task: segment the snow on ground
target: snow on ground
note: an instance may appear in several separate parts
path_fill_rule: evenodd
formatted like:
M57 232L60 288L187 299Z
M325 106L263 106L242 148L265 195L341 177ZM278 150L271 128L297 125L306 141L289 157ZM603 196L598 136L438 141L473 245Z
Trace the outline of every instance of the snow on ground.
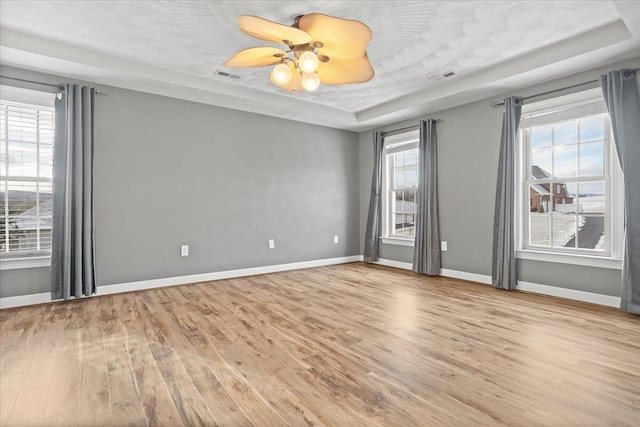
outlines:
M558 247L563 247L576 235L576 217L573 215L555 215L553 222L553 246ZM585 222L584 216L578 216L578 229L582 228Z
M576 233L577 228L581 228L584 224L585 220L583 216L578 216L578 227L576 227L576 215L553 215L553 244L551 245L550 227L551 215L539 213L531 213L530 232L530 241L532 245L541 246L547 246L562 247L573 238Z
M597 212L601 213L604 212L605 200L604 195L598 195L594 196L579 196L579 205L580 213L593 213Z

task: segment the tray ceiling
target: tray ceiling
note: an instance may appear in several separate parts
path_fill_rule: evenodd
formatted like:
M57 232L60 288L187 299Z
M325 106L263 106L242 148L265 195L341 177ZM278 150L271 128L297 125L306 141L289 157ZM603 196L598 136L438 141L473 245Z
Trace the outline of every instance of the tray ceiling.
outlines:
M578 39L583 35L600 31L620 42L638 42L630 32L625 34L619 8L609 1L295 1L1 1L0 26L11 36L6 44L1 40L3 63L80 78L267 114L277 115L297 106L289 118L358 130L381 122L372 113L384 106L426 91L432 91L481 74L501 64L513 65L517 60L526 60L527 54ZM315 12L363 21L372 29L374 36L367 53L377 74L372 81L362 84L335 86L322 85L316 92L289 94L269 83L270 68L224 68L222 63L240 49L257 46L280 46L252 38L238 30L238 15L254 15L285 24L291 24L296 15ZM23 47L27 36L55 43L49 66L43 52ZM216 69L241 76L237 80L215 76ZM134 72L135 64L151 67L158 73ZM438 77L448 71L454 71L456 76L445 79ZM378 117L395 116L391 110ZM606 47L596 43L593 51ZM340 114L348 114L348 118L338 119ZM77 52L86 52L82 59ZM29 53L40 58L29 58Z

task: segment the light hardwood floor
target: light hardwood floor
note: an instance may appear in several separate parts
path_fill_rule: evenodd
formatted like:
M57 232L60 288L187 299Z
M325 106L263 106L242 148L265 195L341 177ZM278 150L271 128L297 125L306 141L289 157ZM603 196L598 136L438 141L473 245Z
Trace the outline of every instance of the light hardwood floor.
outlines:
M0 407L1 425L166 425L301 426L305 425L418 426L456 425L565 426L640 425L640 318L613 309L518 292L497 291L489 286L440 277L430 278L400 270L358 263L181 286L0 311L1 376Z

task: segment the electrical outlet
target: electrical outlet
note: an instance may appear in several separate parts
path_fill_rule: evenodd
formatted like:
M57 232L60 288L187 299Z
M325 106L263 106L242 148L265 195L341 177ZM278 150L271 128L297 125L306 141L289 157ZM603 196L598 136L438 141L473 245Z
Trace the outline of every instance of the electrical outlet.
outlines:
M187 245L182 245L181 248L181 253L180 253L182 257L185 257L189 255L189 246Z
M334 235L334 244L338 244L339 242L339 235Z
M268 245L269 249L274 249L275 247L275 243L274 239L269 239L268 241Z
M441 251L447 251L447 250L448 244L447 246L447 241L441 241Z

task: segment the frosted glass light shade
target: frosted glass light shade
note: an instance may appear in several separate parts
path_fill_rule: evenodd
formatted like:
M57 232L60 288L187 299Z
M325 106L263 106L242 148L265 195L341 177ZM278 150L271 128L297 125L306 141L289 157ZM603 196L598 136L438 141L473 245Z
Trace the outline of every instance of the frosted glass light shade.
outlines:
M319 62L318 58L316 54L310 51L305 51L299 58L298 63L300 68L303 73L311 73L315 72L318 68Z
M272 74L273 79L278 83L285 84L291 80L292 74L291 69L284 63L280 63L273 69Z
M317 73L313 72L314 73L304 73L302 76L302 86L308 91L313 91L317 89L319 87L320 81L319 75Z
M296 65L293 61L287 61L286 64L290 69L292 73L291 78L287 83L282 84L277 82L274 78L272 72L270 75L270 79L271 83L280 88L289 92L303 92L302 79Z

